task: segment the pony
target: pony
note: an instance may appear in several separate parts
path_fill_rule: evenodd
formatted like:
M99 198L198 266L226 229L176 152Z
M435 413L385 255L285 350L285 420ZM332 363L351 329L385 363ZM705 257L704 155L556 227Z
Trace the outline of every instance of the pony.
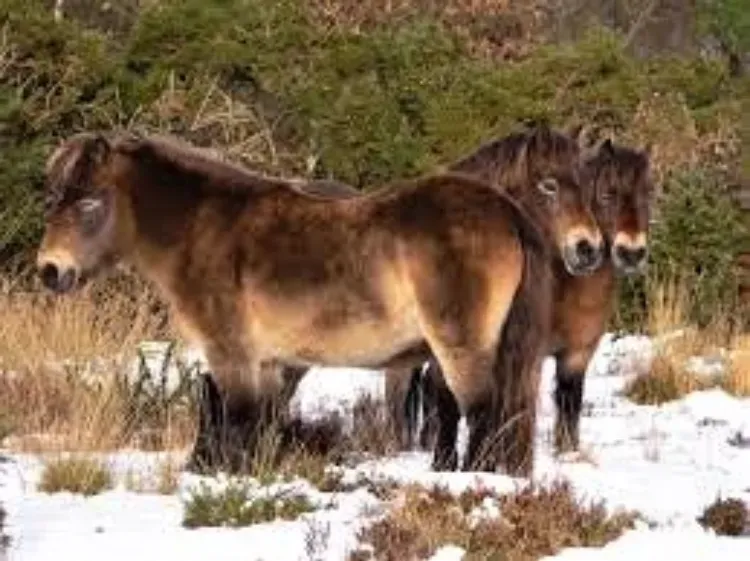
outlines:
M575 165L575 159L580 156L590 167L589 186L580 193L584 198L591 197L601 224L611 232L623 266L641 266L636 254L644 252L637 244L643 243L648 216L643 214L643 192L632 190L631 185L647 186L645 168L639 167L637 153L604 142L598 150L591 150L579 155L577 146L583 146L582 130L574 130L568 136L542 123L487 144L450 166L447 170L464 172L501 187L521 205L543 227L549 224L547 202L528 192L526 185L556 169ZM560 340L553 343L558 359L558 391L556 398L559 416L556 433L560 448L564 446L565 438L577 439L582 393L577 387L609 317L613 286L613 271L610 263L600 267L597 261L591 261L591 267L575 272L565 266L565 255L552 251L550 264L557 282L555 305L549 308ZM433 360L424 372L423 365L431 357L414 354L412 362L402 359L398 364L380 365L386 369L386 396L390 422L401 449L412 449L420 402L424 404L425 428L419 436L420 447L427 448L437 429L438 415L442 415L444 429L436 445L434 467L448 470L456 465L455 432L446 428L456 425L462 415L449 389L441 379ZM339 182L318 182L300 188L334 198L354 196L358 191ZM621 211L613 214L609 208L612 184L617 185L623 201ZM584 242L576 251L584 256L591 251ZM546 231L547 240L554 240L554 232ZM305 373L297 371L294 383Z
M46 164L44 233L37 254L38 275L46 289L68 294L102 270L120 263L131 265L159 289L182 336L204 351L220 399L203 417L192 453L194 463L240 469L254 456L262 430L268 426L285 388L280 368L386 364L420 347L430 350L470 428L466 468L528 475L532 467L536 391L552 286L548 264L549 240L515 202L488 184L459 173L440 173L383 186L361 196L334 199L303 192L297 182L261 175L165 137L122 134L81 133L65 140L51 155ZM603 240L587 200L581 200L578 167L551 168L526 190L548 202L555 247L571 272L586 272L601 255ZM511 431L500 430L511 420L515 420Z
M647 241L651 204L654 186L650 168L650 147L640 150L615 144L607 138L596 147L582 152L585 177L594 193L594 214L603 233L609 258L590 275L573 275L555 257L551 264L555 277L554 304L551 310L552 337L546 351L554 357L556 367L554 397L557 412L554 433L554 448L559 453L578 449L580 442L579 429L586 370L610 319L616 294L616 276L633 275L643 272L647 259ZM398 423L409 436L406 442L410 446L420 402L425 423L418 437L419 445L426 448L437 438L436 446L446 455L456 454L449 449L455 441L459 412L441 377L438 366L432 360L425 371L414 371L410 380L392 380L392 397L400 406L391 408L392 413L402 416ZM507 159L503 154L516 140L511 136L493 141L447 168L479 176L501 185L506 182ZM581 130L573 133L580 145L584 145Z

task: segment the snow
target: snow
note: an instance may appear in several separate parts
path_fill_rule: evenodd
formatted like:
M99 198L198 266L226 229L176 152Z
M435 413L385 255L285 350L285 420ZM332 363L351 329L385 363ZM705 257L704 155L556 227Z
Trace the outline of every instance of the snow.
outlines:
M750 447L737 444L750 436L750 399L737 399L717 389L694 393L664 406L638 406L619 395L628 378L647 369L659 342L641 336L615 340L608 334L601 343L587 376L580 453L560 458L553 456L550 441L554 409L550 395L553 381L553 364L548 360L545 364L540 401L535 479L542 482L565 477L581 497L604 502L610 510L622 508L640 511L646 521L601 549L571 548L546 559L569 561L602 561L663 559L666 554L684 561L711 559L750 559L750 538L717 537L694 520L718 496L750 500ZM125 450L104 456L120 483L115 489L89 498L64 493L44 494L35 489L45 458L7 452L8 461L0 463L0 501L8 511L7 532L11 538L9 560L42 561L53 559L100 560L104 552L110 560L182 560L343 560L353 550L363 547L356 538L361 527L387 507L364 488L332 494L322 493L303 480L266 487L248 480L252 493L301 492L320 508L293 521L276 521L238 529L220 528L187 529L182 526L183 500L198 485L224 486L230 482L225 478L209 479L181 473L177 493L168 496L127 491L122 483L127 472L154 473L160 461L181 461L183 454L166 455ZM406 452L393 457L371 460L340 469L345 483L355 483L361 479L443 486L455 494L475 485L509 493L528 482L500 474L432 473L428 453ZM291 407L308 420L333 411L348 411L361 395L383 396L383 374L367 370L315 368L301 383ZM434 554L432 561L462 560L465 551L449 543ZM477 518L499 515L497 504L487 503L471 515ZM716 360L696 361L694 370L698 376L715 367ZM159 372L157 345L150 346L149 368ZM193 353L190 360L200 361L201 357ZM465 442L465 426L459 442Z

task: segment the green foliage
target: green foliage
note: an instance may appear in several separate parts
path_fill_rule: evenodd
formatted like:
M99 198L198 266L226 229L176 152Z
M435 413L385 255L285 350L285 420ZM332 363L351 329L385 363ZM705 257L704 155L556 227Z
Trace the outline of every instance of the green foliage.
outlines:
M273 521L277 519L292 520L305 513L314 511L315 507L306 496L299 494L284 494L280 493L252 498L248 486L238 483L231 483L221 491L216 491L204 484L192 492L190 497L185 501L183 525L188 528L224 526L239 527Z
M638 106L657 92L670 92L683 99L696 122L706 127L738 118L737 100L750 95L747 87L730 78L722 64L695 58L664 57L641 61L628 55L618 35L593 27L579 43L540 46L520 61L499 63L472 50L467 38L431 12L415 13L357 29L323 24L308 3L297 0L164 0L125 10L113 33L85 11L86 0L77 0L76 12L56 23L46 0L0 0L0 58L6 62L0 69L0 261L30 254L39 238L42 224L40 201L43 161L58 139L84 129L131 127L175 133L197 143L225 149L252 165L274 173L331 177L365 188L383 182L425 173L453 160L489 138L509 132L525 119L547 118L556 126L581 121L629 136ZM725 0L721 5L734 5L738 0Z
M727 48L736 53L750 50L750 2L746 0L700 0L699 4L700 22L705 31L712 34L725 44Z
M665 183L663 192L657 203L658 212L656 222L650 229L649 239L651 256L647 278L629 279L623 282L620 310L620 325L631 328L643 320L645 314L646 292L650 285L664 285L677 280L690 287L688 318L704 326L724 311L733 309L738 293L738 279L734 267L738 254L747 248L750 236L742 215L725 190L721 174L710 170L691 170L674 174Z

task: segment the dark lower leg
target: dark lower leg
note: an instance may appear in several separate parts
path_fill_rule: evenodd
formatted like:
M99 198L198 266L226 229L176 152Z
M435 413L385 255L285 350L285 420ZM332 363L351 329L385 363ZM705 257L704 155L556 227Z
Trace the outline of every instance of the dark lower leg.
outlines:
M466 413L467 424L469 429L469 440L464 460L463 470L468 471L494 471L499 461L496 434L492 420L494 415L492 400L486 399L469 407Z
M430 408L424 413L437 421L435 424L436 438L434 450L433 469L438 470L455 470L458 466L458 456L456 446L458 427L461 415L457 401L451 392L444 383L434 384L434 400L430 402Z
M386 393L386 398L388 410L388 422L397 442L399 449L408 450L412 448L413 442L413 432L416 425L416 412L419 401L421 369L400 366L396 368L389 368L385 373Z
M435 361L430 361L427 368L422 377L421 381L422 399L421 403L422 419L422 426L418 436L420 448L426 450L433 449L437 444L438 433L441 425L441 415L440 404L449 401L445 396L439 396L440 392L447 392L448 397L454 402L454 407L457 411L458 407L450 391L447 387L439 366Z
M556 386L554 396L557 412L554 434L554 445L557 452L562 452L579 449L579 424L582 407L582 401L584 385L584 372L569 372L565 367L563 357L557 356Z
M221 413L221 399L218 388L210 373L200 375L198 382L198 394L197 398L198 420L198 431L192 452L186 467L189 471L204 472L218 468L221 461L220 453Z

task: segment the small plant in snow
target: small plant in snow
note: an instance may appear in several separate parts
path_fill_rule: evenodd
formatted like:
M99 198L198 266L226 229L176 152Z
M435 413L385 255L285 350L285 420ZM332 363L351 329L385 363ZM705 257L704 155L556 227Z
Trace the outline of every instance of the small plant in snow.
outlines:
M291 492L281 492L253 497L248 485L240 483L230 483L223 489L218 491L204 484L192 492L190 496L185 502L183 525L188 528L224 526L239 527L268 522L278 519L292 520L305 513L314 511L316 508L305 494Z
M704 528L711 528L717 535L736 536L747 535L750 530L750 513L747 505L741 499L725 499L717 498L714 502L705 509L703 513L697 520Z
M112 488L113 482L111 474L106 465L99 461L83 458L64 458L48 463L44 469L38 487L40 491L48 493L67 492L82 494L86 496L91 496Z

